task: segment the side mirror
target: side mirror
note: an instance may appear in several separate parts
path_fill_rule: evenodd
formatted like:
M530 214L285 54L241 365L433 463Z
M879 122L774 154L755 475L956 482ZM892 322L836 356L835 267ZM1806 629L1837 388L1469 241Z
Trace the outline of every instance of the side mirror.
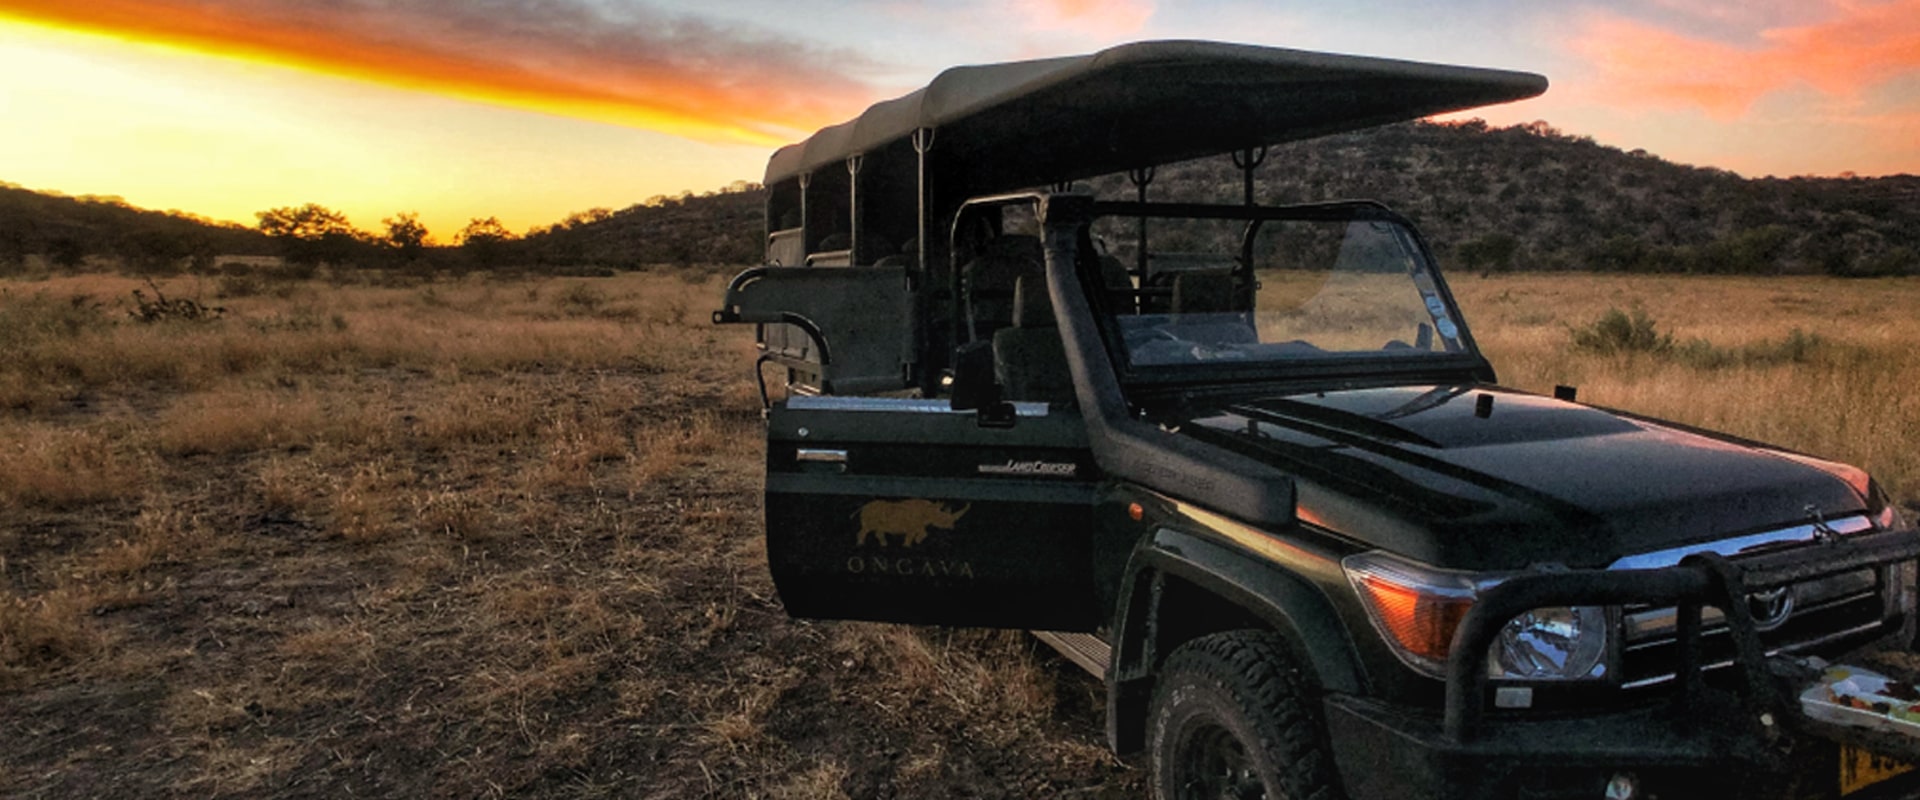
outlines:
M953 378L950 397L950 407L955 410L976 410L980 426L985 427L1012 427L1016 415L1012 404L1003 401L1000 387L996 380L995 357L989 341L977 341L955 348Z

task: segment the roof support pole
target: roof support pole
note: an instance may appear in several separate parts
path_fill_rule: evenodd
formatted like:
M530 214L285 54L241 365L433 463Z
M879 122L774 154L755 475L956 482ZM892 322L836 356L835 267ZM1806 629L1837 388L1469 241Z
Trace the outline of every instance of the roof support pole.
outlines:
M913 132L911 142L917 156L917 245L917 264L923 279L930 268L928 263L929 243L929 221L931 189L929 182L928 155L934 143L935 129L922 127Z
M863 249L861 245L861 209L860 174L865 154L856 154L848 157L846 163L849 174L849 243L848 266L859 264Z
M1262 145L1235 151L1232 155L1233 164L1241 170L1243 178L1243 190L1244 204L1250 207L1255 205L1254 171L1264 162L1268 153L1268 146ZM1253 287L1255 282L1252 276L1253 237L1250 235L1243 237L1240 265L1245 274L1244 285L1248 295L1244 300L1246 307L1251 307Z
M917 157L917 204L916 251L914 269L910 271L915 307L916 322L913 326L917 340L916 352L927 353L930 334L925 323L932 318L930 292L926 291L935 272L929 262L929 237L931 194L928 159L935 137L935 128L916 128L911 137L911 143ZM916 365L911 368L921 368L921 389L923 396L933 396L938 390L935 374L943 361L940 356L932 356L929 364Z
M1256 148L1248 148L1233 152L1232 157L1234 165L1241 170L1243 177L1244 203L1249 206L1255 205L1254 186L1254 172L1264 161L1268 153L1268 147L1263 145Z
M1144 288L1147 273L1147 223L1145 217L1136 219L1138 235L1135 274ZM1134 168L1128 172L1128 179L1136 188L1137 201L1144 204L1147 200L1149 186L1154 178L1154 167Z
M813 246L811 218L809 214L809 201L812 172L800 172L797 178L800 189L801 249L801 262L799 266L806 266L806 256L811 254Z

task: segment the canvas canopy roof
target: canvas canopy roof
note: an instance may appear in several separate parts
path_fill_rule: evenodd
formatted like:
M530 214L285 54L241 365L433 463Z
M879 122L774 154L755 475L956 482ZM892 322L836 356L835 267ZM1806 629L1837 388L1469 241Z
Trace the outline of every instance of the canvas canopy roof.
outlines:
M1088 55L947 69L922 90L874 105L854 120L824 129L804 141L776 151L765 174L769 185L902 142L923 127L935 132L929 159L965 185L945 187L978 194L1060 182L1532 97L1545 91L1547 80L1536 74L1188 40L1125 44Z

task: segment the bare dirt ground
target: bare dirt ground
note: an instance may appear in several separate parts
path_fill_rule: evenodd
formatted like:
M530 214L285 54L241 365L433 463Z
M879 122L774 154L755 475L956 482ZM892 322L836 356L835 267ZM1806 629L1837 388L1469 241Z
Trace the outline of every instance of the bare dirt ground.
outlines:
M1100 686L1022 634L790 621L769 584L759 532L761 427L747 332L704 323L719 288L709 273L372 285L175 278L161 288L226 308L215 320L181 309L138 322L131 278L72 276L0 283L0 765L0 797L71 797L1144 797L1142 774L1104 751ZM1920 402L1911 355L1920 282L1623 280L1570 276L1463 281L1463 303L1508 383L1541 391L1560 381L1582 385L1582 399L1706 424L1867 465L1909 505L1920 495ZM1663 322L1688 320L1715 303L1746 310L1677 333L1714 341L1656 354L1570 352L1567 332L1610 307L1643 302ZM1784 338L1803 325L1815 340Z
M774 597L759 536L760 407L744 365L745 332L696 324L718 288L674 279L395 288L298 286L288 294L208 299L230 307L223 320L136 325L117 318L129 282L95 278L9 287L13 324L30 332L0 442L10 451L0 481L0 792L7 797L932 797L1139 796L1140 777L1102 749L1098 685L1023 635L789 621ZM298 314L321 320L302 331L248 324Z

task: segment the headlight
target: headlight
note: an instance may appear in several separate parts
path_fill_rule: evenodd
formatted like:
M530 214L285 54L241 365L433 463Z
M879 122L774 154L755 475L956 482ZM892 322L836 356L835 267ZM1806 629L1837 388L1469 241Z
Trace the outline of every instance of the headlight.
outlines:
M1425 674L1443 678L1455 631L1471 609L1479 593L1500 583L1508 573L1473 573L1440 569L1376 551L1347 557L1341 563L1376 629L1401 661ZM1489 677L1530 680L1574 680L1604 677L1611 624L1606 610L1598 607L1540 608L1516 617L1505 625L1490 647L1487 660Z
M1603 676L1609 623L1604 609L1597 607L1553 607L1533 610L1516 617L1505 625L1491 647L1488 660L1490 677L1540 680L1558 680L1597 677Z

